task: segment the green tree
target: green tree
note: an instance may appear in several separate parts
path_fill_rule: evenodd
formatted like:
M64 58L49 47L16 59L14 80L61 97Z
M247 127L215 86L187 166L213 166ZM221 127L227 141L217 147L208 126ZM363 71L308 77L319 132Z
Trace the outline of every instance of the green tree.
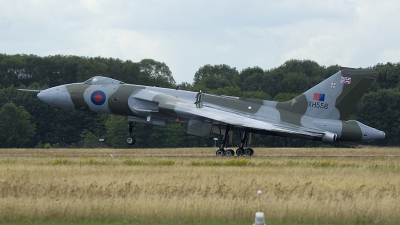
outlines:
M247 91L258 91L265 90L265 87L263 86L267 85L264 80L264 75L261 73L256 73L246 77L242 83L242 90Z
M372 68L379 72L379 75L376 83L380 89L386 89L395 88L398 83L399 85L400 79L400 63L395 64L391 63L388 63L384 64L378 64Z
M140 77L144 80L148 80L146 85L152 85L162 87L175 87L175 81L169 68L165 63L154 61L156 60L150 59L144 59L139 62L140 73Z
M309 60L288 60L282 65L277 68L272 69L268 71L265 71L264 82L266 85L263 86L262 90L267 93L273 97L279 93L290 92L299 94L310 88L338 71L339 67L338 66L334 66L326 68L323 66L319 66L316 62Z
M105 142L114 148L122 148L127 147L127 145L125 141L125 138L128 132L128 125L126 117L121 116L109 115L105 123L106 132L104 135Z
M235 68L231 68L230 66L222 64L223 65L216 65L212 66L210 65L206 65L202 67L195 73L194 80L194 88L196 88L204 86L210 89L214 89L223 88L230 86L236 86L240 87L240 77L238 72Z
M81 134L81 138L83 139L84 148L93 148L97 147L99 143L98 144L99 140L98 137L86 129L85 128Z
M21 106L17 107L14 103L10 102L1 107L0 112L0 143L1 147L6 148L10 148L15 147L17 148L26 147L32 139L35 133L35 125L30 122L31 115Z
M241 96L242 94L242 93L239 86L226 86L228 87L220 88L219 88L212 92L214 93L214 94L230 96Z
M290 93L279 93L279 94L275 96L273 100L276 101L280 102L292 100L294 98L298 96L298 94Z
M242 97L250 98L255 99L267 100L271 100L271 96L269 94L262 91L246 91L242 93Z
M146 84L139 80L140 68L140 67L139 63L136 63L129 60L128 60L122 65L121 72L122 70L122 74L119 75L121 76L115 77L115 78L125 82L127 83L136 84L141 84L146 85Z
M266 85L264 81L264 70L259 67L255 67L251 68L250 67L245 69L240 72L240 78L243 92L244 91L259 91L263 89L263 85Z
M395 89L390 89L386 90L380 90L376 92L371 92L366 94L361 100L358 105L356 109L355 114L356 119L368 125L383 131L386 133L386 144L393 145L393 144L397 145L400 144L400 92Z
M285 90L285 92L293 93L297 93L299 94L304 92L310 88L311 88L311 81L309 77L303 73L297 73L291 72L287 74L285 74L283 81L286 87Z

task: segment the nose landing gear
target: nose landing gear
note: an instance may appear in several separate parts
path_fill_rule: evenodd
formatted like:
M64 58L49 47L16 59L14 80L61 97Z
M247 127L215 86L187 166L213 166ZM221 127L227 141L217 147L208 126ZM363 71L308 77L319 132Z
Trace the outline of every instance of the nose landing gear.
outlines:
M134 145L136 141L136 140L132 135L133 128L135 127L136 123L132 122L129 122L129 129L128 127L129 134L130 135L126 136L126 143L129 145Z

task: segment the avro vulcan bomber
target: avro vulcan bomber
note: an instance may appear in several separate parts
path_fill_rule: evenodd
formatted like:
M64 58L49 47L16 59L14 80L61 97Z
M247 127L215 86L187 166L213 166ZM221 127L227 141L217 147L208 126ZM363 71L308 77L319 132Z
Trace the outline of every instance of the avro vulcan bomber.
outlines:
M136 122L164 125L168 122L188 122L187 133L194 135L207 137L212 133L219 133L224 137L216 152L216 156L253 155L253 149L245 147L249 133L255 133L330 142L347 141L371 141L385 138L385 133L354 120L346 120L356 105L378 74L376 71L347 68L341 68L338 72L310 89L291 100L284 102L271 101L229 96L221 96L199 92L193 92L180 90L129 84L108 77L95 76L84 82L61 85L40 91L32 90L21 90L25 91L36 91L39 99L44 102L54 106L72 110L78 110L94 114L112 114L126 116L129 126L128 130L129 134L126 138L127 144L131 145L135 143L135 139L132 135L132 129ZM235 152L230 149L226 150L230 130L238 130L242 131L241 143Z

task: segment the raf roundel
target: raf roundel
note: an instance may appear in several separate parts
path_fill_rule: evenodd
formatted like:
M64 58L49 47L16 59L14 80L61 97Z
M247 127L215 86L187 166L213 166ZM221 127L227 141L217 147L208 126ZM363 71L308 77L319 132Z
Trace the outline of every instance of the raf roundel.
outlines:
M103 105L106 100L106 96L104 92L99 90L95 91L91 94L91 100L93 104L98 105Z

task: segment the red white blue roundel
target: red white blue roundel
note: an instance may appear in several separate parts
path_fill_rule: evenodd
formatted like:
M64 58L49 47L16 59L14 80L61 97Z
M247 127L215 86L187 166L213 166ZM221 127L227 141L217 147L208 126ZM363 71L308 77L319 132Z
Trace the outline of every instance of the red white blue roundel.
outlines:
M104 92L99 90L95 91L91 94L91 99L92 103L96 105L100 105L104 104L104 103L106 100L106 96Z

